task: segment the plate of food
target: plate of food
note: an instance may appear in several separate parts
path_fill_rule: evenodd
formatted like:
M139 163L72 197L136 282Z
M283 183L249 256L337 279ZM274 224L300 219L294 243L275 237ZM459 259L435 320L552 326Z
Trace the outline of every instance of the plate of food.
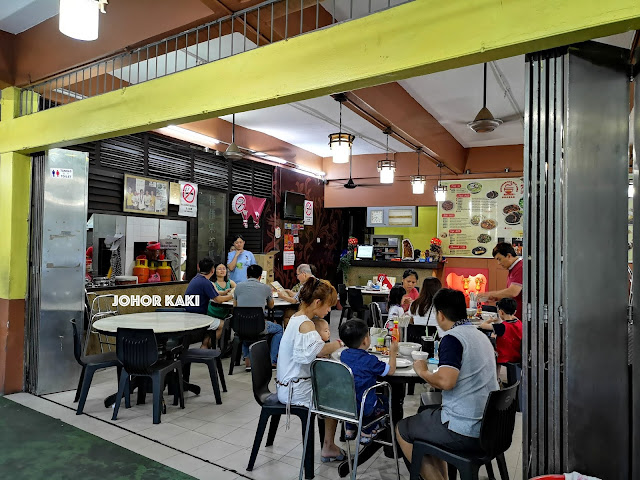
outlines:
M470 223L475 226L479 225L481 221L482 221L486 218L482 215L473 215L470 219Z
M482 189L482 184L478 182L471 182L467 185L467 189L470 193L474 194L479 193Z
M498 197L498 192L494 190L492 190L486 194L486 197L490 199L494 199Z
M396 368L406 368L412 366L412 361L402 358L396 358ZM390 360L390 358L385 356L381 358L380 359L380 360L388 364Z
M521 210L519 205L513 204L512 204L505 206L503 209L503 214L506 215L507 215L513 212L518 212Z
M443 204L441 205L443 210L448 211L452 210L454 208L454 204L452 201L448 200L445 201L441 203Z
M491 242L492 238L490 235L486 234L480 234L479 236L478 234L477 241L480 243L487 243Z
M497 224L496 220L490 219L486 219L481 222L480 223L480 227L486 230L491 230L496 228Z
M522 218L522 213L519 211L515 212L512 212L505 216L505 222L510 225L516 225L520 223Z
M478 246L472 249L472 254L477 256L484 255L487 251L488 250L484 247L482 246Z

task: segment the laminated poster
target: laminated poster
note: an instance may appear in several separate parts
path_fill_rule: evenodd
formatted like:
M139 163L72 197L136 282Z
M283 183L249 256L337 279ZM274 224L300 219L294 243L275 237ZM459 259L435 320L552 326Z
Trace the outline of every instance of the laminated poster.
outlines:
M492 250L497 243L504 241L514 244L517 254L522 255L524 192L523 178L503 178L499 179L479 179L460 181L442 181L443 185L447 186L446 199L438 204L438 236L442 241L442 249L444 257L469 257L492 258Z

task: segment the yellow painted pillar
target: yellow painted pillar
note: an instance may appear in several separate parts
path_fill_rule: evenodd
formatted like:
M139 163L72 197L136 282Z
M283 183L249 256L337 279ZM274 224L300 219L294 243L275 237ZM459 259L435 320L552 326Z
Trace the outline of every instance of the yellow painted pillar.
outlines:
M0 394L17 392L23 390L24 372L24 344L26 301L28 281L30 189L31 181L31 157L14 152L0 154L0 223L2 230L0 237ZM19 113L18 88L3 89L1 106L3 122Z

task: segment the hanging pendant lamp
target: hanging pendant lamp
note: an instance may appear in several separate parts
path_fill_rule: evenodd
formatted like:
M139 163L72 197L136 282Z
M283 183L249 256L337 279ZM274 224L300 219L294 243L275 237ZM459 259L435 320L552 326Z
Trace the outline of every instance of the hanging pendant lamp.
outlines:
M394 160L389 160L388 156L389 154L389 148L388 144L389 140L389 135L392 131L389 127L382 132L386 134L386 155L385 160L378 161L377 168L380 175L380 183L385 184L392 184L394 181L394 173L396 169L397 162Z
M437 167L438 166L440 170L438 183L434 189L435 198L436 202L443 202L446 198L447 186L441 185L442 175L442 167L445 165L442 163L438 163Z
M330 134L329 137L329 145L332 152L333 159L333 163L348 163L350 158L352 145L355 138L355 136L351 134L343 132L341 124L342 120L342 104L346 99L343 94L336 96L336 100L340 102L339 125L339 132Z
M475 119L467 124L471 129L478 133L488 133L493 131L504 122L500 119L494 117L486 106L487 88L487 64L485 63L483 67L484 76L483 99L483 107L476 116Z
M423 149L419 148L417 151L418 157L418 170L417 175L411 175L410 180L412 187L413 194L424 194L425 187L426 181L426 176L420 174L420 155Z
M239 160L244 158L244 154L240 150L235 142L235 113L232 116L232 141L231 143L223 154L226 159L233 160Z
M59 31L65 35L78 40L90 41L98 39L99 25L99 17L100 11L104 11L104 2L93 0L60 0L59 7Z

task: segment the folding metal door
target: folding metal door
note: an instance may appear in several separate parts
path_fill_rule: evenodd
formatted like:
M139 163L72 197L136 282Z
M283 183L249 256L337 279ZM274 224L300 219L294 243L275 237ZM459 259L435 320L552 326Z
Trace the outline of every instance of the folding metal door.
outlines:
M36 155L33 160L33 175L31 229L31 271L29 293L27 332L27 387L30 392L43 394L76 388L81 368L74 359L72 330L70 320L75 317L81 333L84 321L83 316L88 180L88 157L86 153L53 148L44 155Z
M526 310L523 344L523 389L526 401L523 436L524 446L523 464L525 477L576 470L608 480L630 478L630 435L627 312L628 293L627 252L628 119L629 112L628 50L590 42L560 49L527 55L525 135L525 185L524 302Z

